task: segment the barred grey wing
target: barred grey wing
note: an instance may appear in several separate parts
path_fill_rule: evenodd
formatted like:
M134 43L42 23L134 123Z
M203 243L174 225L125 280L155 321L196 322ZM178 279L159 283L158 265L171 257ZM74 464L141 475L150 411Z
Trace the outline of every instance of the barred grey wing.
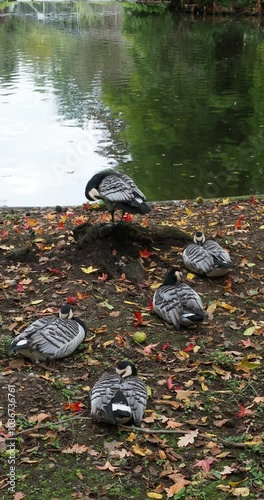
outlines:
M159 288L155 293L153 299L153 307L154 311L166 321L173 324L178 330L180 327L180 320L183 310L180 300L176 292L176 287L169 285L164 285Z

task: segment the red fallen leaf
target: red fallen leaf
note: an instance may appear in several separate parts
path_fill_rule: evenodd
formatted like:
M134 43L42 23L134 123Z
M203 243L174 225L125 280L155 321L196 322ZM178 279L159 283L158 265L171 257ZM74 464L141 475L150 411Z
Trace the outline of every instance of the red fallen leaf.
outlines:
M243 417L247 415L251 415L254 414L254 411L250 410L251 409L247 409L242 405L240 405L240 410L237 415L239 416L237 417Z
M254 196L252 194L250 198L250 203L253 204L257 201L256 200Z
M76 402L74 403L68 403L64 406L64 410L69 410L73 412L79 412L83 411L83 408L79 407L84 405L83 404L82 402Z
M246 339L248 340L241 340L241 342L245 348L250 347L254 347L252 342L251 338Z
M57 275L61 275L61 271L57 270L59 269L53 268L47 268L47 269L49 272Z
M164 351L168 349L169 345L169 343L167 342L162 346L162 350Z
M57 225L59 229L65 229L64 223L61 221L59 221Z
M162 354L160 351L156 356L156 361L161 362L163 358L162 359Z
M136 320L134 324L134 327L136 327L142 324L143 322L143 318L141 312L135 311L133 311L134 317L135 315Z
M128 213L125 213L124 217L123 215L123 220L129 222L130 222L134 219L133 218L132 214Z
M168 390L171 390L174 386L173 381L171 376L169 376L167 380L167 386Z
M67 302L69 304L76 304L76 302L77 298L72 296L68 296L67 299L66 303Z
M158 343L154 344L150 344L144 348L144 354L150 354L152 353L152 349L158 345Z
M84 223L84 221L85 223L87 219L84 215L83 217L75 218L73 222L76 226Z
M189 345L188 343L188 347L187 345L183 350L185 352L193 351L193 350L195 346L195 344L191 343Z
M23 284L17 284L17 290L19 293L24 292L24 288Z
M144 228L145 227L147 226L147 218L146 217L142 220L141 224Z
M143 251L139 250L139 254L141 258L147 258L152 255L153 255L153 251L152 254L150 251L149 253L146 247Z
M82 206L83 211L84 210L88 210L89 206L89 204L88 203L84 203Z
M149 310L153 310L153 303L154 302L150 301L148 306L145 308Z
M232 282L230 277L224 282L226 283L225 287L225 291L226 291L232 294L233 293L232 286Z
M103 282L107 280L108 276L106 273L102 273L102 275L98 277L98 280Z
M177 393L177 391L182 391L182 387L178 385L176 385L175 387L174 385L174 389Z
M237 220L235 224L235 228L237 229L241 229L242 228L242 224L241 223L244 218L244 215L240 215Z
M204 472L209 472L211 466L214 461L216 461L218 460L210 456L210 458L197 461L194 465L196 467L201 467Z
M4 238L8 237L9 233L8 231L4 230L2 230L1 235L2 238Z

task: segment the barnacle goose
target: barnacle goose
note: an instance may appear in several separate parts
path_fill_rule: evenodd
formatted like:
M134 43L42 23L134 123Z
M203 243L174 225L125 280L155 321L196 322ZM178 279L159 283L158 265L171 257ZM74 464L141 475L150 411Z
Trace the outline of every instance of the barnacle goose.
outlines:
M122 220L125 213L126 212L133 214L137 213L144 214L148 213L151 209L149 205L145 203L146 198L129 176L119 172L107 169L109 170L104 170L94 175L89 181L86 186L85 193L86 198L91 201L95 201L101 199L104 201L112 217L112 222L114 222L114 212L117 210L122 210Z
M143 417L147 401L147 392L146 387L142 380L137 375L137 370L133 363L125 360L117 363L115 370L104 373L95 384L91 391L90 397L91 399L91 417L96 420L101 420L111 424L128 423L139 425Z
M203 309L203 305L200 297L188 284L182 283L182 272L177 268L172 268L167 274L163 283L156 291L153 298L153 308L154 312L167 322L173 324L178 330L182 326L188 326L202 321L206 318L206 314Z
M66 357L73 353L86 336L87 329L83 321L73 315L72 309L67 304L59 310L59 317L44 317L35 321L30 325L20 334L12 342L7 349L11 351L16 351L29 358L37 362L49 359L57 359Z
M228 253L216 242L212 240L205 240L205 235L201 232L196 232L193 237L194 243L189 244L183 251L182 257L185 267L196 274L203 275L210 277L218 277L227 274L232 266L232 262Z

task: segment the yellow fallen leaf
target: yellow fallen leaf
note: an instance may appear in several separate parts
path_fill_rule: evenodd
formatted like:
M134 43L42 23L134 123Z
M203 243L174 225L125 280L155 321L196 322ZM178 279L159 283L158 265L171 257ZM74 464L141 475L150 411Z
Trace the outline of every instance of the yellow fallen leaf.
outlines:
M263 225L258 228L260 229L264 229L264 225Z
M99 268L93 268L93 266L90 266L86 267L81 267L82 272L86 273L84 274L89 274L99 270Z
M196 345L193 349L193 352L196 353L201 349L201 346Z
M162 499L162 495L158 493L152 492L148 492L147 495L149 498L158 499Z
M217 305L218 305L223 308L229 310L231 314L232 313L234 312L238 309L237 308L231 305L226 303L223 301L217 301Z
M113 344L114 342L114 340L108 340L104 342L103 345L105 347L106 347Z
M162 283L155 283L151 285L150 288L153 290L159 288Z
M41 299L32 301L31 302L32 305L37 305L43 302L43 299Z
M191 273L187 273L187 279L190 279L191 280L195 278L195 275Z
M222 202L222 205L228 205L230 202L230 198L228 197L226 198L224 198Z
M137 436L136 434L132 432L131 434L130 432L130 434L126 440L126 441L130 442L134 441L137 437Z
M255 333L256 327L257 326L254 326L247 328L243 333L244 336L249 336L253 335L254 331Z
M131 447L131 450L134 454L142 456L148 456L152 455L152 451L149 449L145 447L146 448L142 448L137 444L136 444Z

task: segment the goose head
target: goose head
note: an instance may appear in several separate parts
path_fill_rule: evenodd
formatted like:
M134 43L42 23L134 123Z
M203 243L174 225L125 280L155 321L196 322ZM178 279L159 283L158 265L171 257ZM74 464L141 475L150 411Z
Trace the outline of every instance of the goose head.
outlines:
M126 378L132 375L135 376L137 375L137 370L133 363L132 363L128 361L122 361L116 364L116 372L120 377L125 378Z
M59 318L62 319L71 319L73 316L73 312L70 306L69 305L66 305L62 306L59 312Z
M194 234L193 239L194 243L198 245L203 245L205 242L205 236L203 232L202 232L199 231Z

